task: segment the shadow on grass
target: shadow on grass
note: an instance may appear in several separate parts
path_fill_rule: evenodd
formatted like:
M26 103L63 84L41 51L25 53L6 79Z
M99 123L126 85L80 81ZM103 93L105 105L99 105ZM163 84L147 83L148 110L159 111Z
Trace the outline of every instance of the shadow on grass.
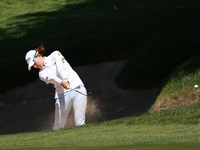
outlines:
M119 20L119 18L122 13L113 9L113 1L109 2L88 1L90 2L85 3L65 5L57 11L47 12L40 12L31 14L27 14L13 18L16 22L7 25L12 27L2 30L2 35L4 38L0 41L2 53L0 57L0 63L5 65L1 67L1 87L0 91L4 92L8 89L28 82L37 77L37 71L29 72L27 70L27 65L24 59L25 54L28 50L36 48L40 44L44 44L47 50L46 56L52 52L52 51L57 50L61 51L68 61L73 65L80 65L105 61L110 61L122 58L126 58L127 54L131 53L132 48L129 46L133 44L129 41L134 41L134 37L127 33L126 29L121 30L121 26L123 20ZM121 49L121 44L126 49L123 53ZM123 38L129 39L125 41Z
M10 88L21 85L37 78L37 71L28 72L26 63L24 57L27 51L36 47L42 43L46 47L47 51L46 55L50 54L53 50L60 50L66 58L72 65L81 65L121 59L127 59L131 58L128 64L116 80L118 84L125 88L140 88L144 86L150 87L155 85L159 85L171 72L174 68L189 58L199 53L199 29L200 22L198 18L199 10L199 2L178 1L163 1L156 3L149 1L133 1L127 0L123 2L119 0L115 1L97 1L91 0L85 3L69 4L64 5L56 11L25 14L11 19L16 20L13 25L9 23L10 28L6 31L2 31L5 38L0 41L1 47L3 52L0 57L0 63L5 65L1 67L1 87L0 91L3 92ZM118 10L112 8L113 3L117 6Z

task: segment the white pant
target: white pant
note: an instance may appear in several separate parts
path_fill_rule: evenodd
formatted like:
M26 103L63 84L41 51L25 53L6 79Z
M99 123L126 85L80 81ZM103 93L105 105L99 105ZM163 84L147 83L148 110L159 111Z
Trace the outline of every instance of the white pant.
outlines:
M73 90L67 92L62 95L58 95L58 97L60 98L56 99L55 106L55 118L53 130L59 129L60 128L64 128L65 123L69 114L72 104L73 104L74 113L75 119L75 124L76 126L80 126L85 124L85 114L87 103L87 95L86 97L87 92L85 88L86 87L79 85L81 86L79 86ZM84 94L81 94L82 93Z

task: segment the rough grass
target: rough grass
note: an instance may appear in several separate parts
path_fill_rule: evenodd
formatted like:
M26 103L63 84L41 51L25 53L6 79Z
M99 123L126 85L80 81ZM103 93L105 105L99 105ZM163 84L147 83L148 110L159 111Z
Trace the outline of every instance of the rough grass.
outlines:
M176 69L174 71L171 75L169 79L162 89L160 94L157 98L155 103L150 111L151 112L158 112L164 110L170 109L174 109L183 106L191 105L193 104L200 103L200 89L198 88L194 88L194 85L199 85L200 81L200 65L199 60L200 56L199 55L195 57L191 59L190 59L184 63Z

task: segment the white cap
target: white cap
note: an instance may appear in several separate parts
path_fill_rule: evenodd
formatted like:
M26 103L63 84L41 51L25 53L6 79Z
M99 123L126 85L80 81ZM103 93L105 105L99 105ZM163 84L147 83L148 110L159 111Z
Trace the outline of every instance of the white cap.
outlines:
M28 52L27 53L25 57L26 62L27 60L28 67L29 72L30 71L32 66L34 65L34 59L37 55L38 54L37 50L31 50Z

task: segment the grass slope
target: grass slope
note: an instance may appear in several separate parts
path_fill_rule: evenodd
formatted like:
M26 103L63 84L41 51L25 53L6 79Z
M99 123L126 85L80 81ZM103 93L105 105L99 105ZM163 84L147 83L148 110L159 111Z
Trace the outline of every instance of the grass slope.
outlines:
M23 133L11 135L0 135L0 149L68 149L138 149L136 150L153 149L157 150L160 149L169 149L175 150L179 149L192 150L197 150L200 145L200 138L199 134L200 126L199 127L200 119L200 105L192 105L194 106L185 107L180 109L168 111L160 113L154 114L148 114L137 117L126 118L89 125L77 127L62 129L55 131L49 131L30 133Z
M200 89L198 88L194 88L194 85L199 85L200 81L200 65L199 58L200 60L200 55L198 55L190 59L181 65L176 69L173 71L168 80L166 84L157 98L155 103L151 109L150 111L151 113L169 109L174 109L183 106L191 105L193 104L200 103Z
M169 74L175 67L190 57L199 53L199 27L200 23L199 18L199 2L195 0L170 0L166 1L144 0L109 0L78 0L74 1L70 0L46 0L42 1L36 0L2 0L0 3L0 33L0 43L1 47L0 64L1 75L0 85L1 83L0 91L4 92L8 89L29 82L37 77L37 71L28 72L26 63L24 60L24 56L27 51L36 47L40 44L44 44L47 50L47 55L51 52L57 49L61 51L72 65L80 65L120 59L130 59L127 65L121 73L116 79L117 84L125 88L130 88L147 87L160 84ZM114 10L112 6L114 3L119 10Z

